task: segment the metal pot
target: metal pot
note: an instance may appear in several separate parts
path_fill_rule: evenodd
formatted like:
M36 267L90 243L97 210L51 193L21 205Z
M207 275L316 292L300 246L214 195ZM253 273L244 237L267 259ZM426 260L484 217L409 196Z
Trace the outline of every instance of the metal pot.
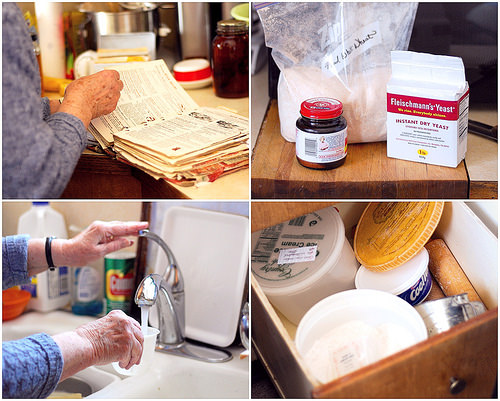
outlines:
M99 37L105 35L144 32L153 32L156 37L156 45L158 46L159 40L158 36L159 22L158 6L153 3L84 3L80 6L79 11L84 13L88 16L80 29L83 38L87 49L96 50L99 42Z

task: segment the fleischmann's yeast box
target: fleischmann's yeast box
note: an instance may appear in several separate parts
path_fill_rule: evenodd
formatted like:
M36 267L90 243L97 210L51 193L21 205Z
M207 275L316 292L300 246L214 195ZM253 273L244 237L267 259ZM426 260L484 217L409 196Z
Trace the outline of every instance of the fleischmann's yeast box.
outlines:
M392 75L387 85L387 153L388 157L451 167L456 167L464 159L467 147L469 96L469 88L465 76L465 69L461 58L404 51L392 51L391 56Z

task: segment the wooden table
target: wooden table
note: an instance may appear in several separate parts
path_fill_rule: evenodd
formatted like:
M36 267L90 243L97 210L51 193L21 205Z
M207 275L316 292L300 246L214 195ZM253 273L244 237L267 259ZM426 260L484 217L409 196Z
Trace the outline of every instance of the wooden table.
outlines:
M363 144L349 144L348 155L345 164L337 169L324 171L308 169L300 165L295 158L295 144L285 141L280 134L280 129L277 104L276 100L272 100L266 113L252 157L251 190L254 199L428 199L468 199L470 182L466 162L461 162L457 168L451 168L388 158L386 154L386 142ZM489 183L480 193L482 198L497 198L497 181Z
M86 150L81 156L72 176L61 198L72 199L165 199L169 198L182 199L248 199L249 188L249 170L245 169L220 178L213 182L197 187L184 187L161 180L156 180L139 169L116 160L107 155L93 152Z

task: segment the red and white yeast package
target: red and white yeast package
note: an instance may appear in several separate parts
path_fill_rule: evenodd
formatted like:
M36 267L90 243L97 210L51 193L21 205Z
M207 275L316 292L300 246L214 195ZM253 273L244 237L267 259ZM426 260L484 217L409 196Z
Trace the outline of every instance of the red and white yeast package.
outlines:
M465 76L465 69L461 58L404 51L391 51L392 76L387 85L387 153L389 157L451 167L456 167L464 159L467 147L469 96L469 88Z

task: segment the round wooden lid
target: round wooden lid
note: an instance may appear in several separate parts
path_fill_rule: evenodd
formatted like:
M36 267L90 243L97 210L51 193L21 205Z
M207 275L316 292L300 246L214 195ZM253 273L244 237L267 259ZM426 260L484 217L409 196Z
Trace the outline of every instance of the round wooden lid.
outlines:
M444 207L444 202L377 202L368 204L362 215L356 229L354 241L354 250L357 260L368 269L375 271L386 271L396 268L410 259L420 251L430 238L438 224Z

